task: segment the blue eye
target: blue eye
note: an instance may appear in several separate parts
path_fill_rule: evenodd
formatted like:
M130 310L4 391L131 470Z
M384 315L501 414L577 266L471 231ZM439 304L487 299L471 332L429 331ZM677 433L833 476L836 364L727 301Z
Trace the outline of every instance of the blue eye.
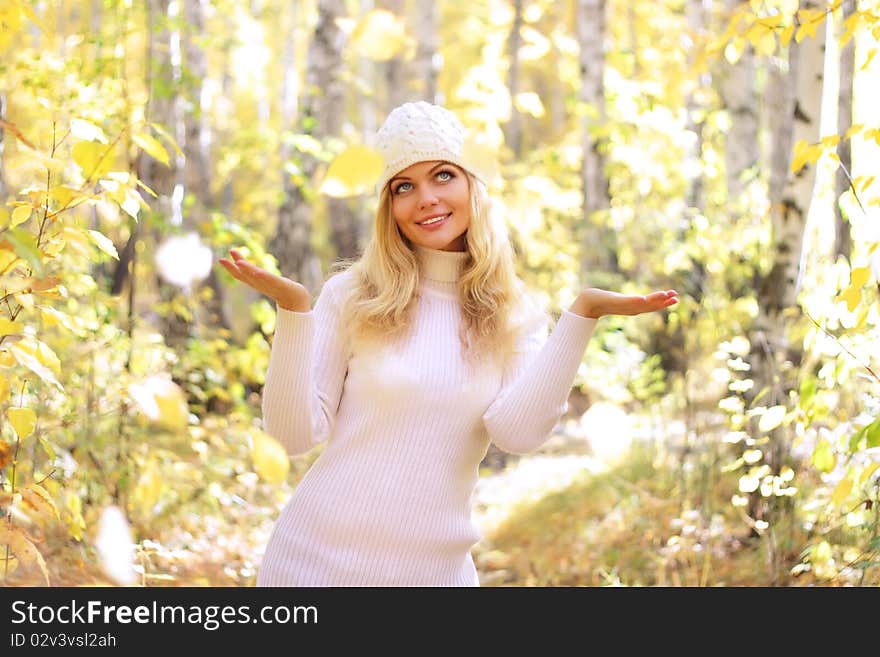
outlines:
M393 193L397 194L401 193L408 190L404 189L407 186L411 186L411 183L407 182L401 182L401 183L392 189Z
M437 173L438 180L441 176L446 176L441 180L444 181L448 181L454 178L454 174L450 171L446 170L442 170Z

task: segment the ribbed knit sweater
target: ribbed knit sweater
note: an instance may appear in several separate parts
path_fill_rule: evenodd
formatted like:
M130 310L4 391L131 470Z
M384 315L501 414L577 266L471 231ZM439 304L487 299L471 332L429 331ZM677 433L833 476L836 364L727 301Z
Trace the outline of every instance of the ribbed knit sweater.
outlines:
M338 273L326 281L312 311L300 313L278 308L275 333L263 393L262 413L265 430L280 441L291 455L303 454L326 439L327 444L298 485L275 525L258 573L257 586L480 586L470 549L482 537L472 521L472 500L480 463L492 442L505 451L522 455L543 445L566 408L569 393L596 320L563 310L551 334L545 322L526 333L506 367L471 368L464 361L457 331L461 317L456 284L467 254L416 248L420 274L418 299L412 329L382 348L350 354L341 336L340 307L349 272Z

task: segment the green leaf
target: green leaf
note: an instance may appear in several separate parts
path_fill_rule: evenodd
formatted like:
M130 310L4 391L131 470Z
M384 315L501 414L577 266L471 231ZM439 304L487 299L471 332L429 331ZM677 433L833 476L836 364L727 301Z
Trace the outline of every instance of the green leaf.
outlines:
M30 265L32 272L38 277L43 275L43 270L42 255L37 246L36 239L34 235L22 229L16 228L11 228L4 233L5 238L11 243L16 254Z
M808 377L801 381L799 391L800 403L801 407L808 407L815 396L817 389L817 380L813 377Z
M880 418L877 419L865 428L865 434L867 441L867 448L870 448L880 446Z
M832 451L830 443L823 439L818 442L811 457L811 464L822 472L831 472L834 468L836 464L836 457Z

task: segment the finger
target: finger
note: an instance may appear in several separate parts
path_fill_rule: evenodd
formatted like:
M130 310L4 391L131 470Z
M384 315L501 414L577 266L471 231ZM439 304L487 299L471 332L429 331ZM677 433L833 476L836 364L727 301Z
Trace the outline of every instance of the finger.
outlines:
M235 264L229 261L224 259L220 259L219 262L227 271L231 275L236 279L243 282L246 282L243 277L241 272Z

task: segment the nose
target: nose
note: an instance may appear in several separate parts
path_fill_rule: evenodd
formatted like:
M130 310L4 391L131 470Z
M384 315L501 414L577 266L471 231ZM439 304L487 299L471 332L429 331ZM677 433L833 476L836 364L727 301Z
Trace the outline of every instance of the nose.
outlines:
M420 209L436 205L440 202L434 191L430 185L423 185L419 197L419 205Z

